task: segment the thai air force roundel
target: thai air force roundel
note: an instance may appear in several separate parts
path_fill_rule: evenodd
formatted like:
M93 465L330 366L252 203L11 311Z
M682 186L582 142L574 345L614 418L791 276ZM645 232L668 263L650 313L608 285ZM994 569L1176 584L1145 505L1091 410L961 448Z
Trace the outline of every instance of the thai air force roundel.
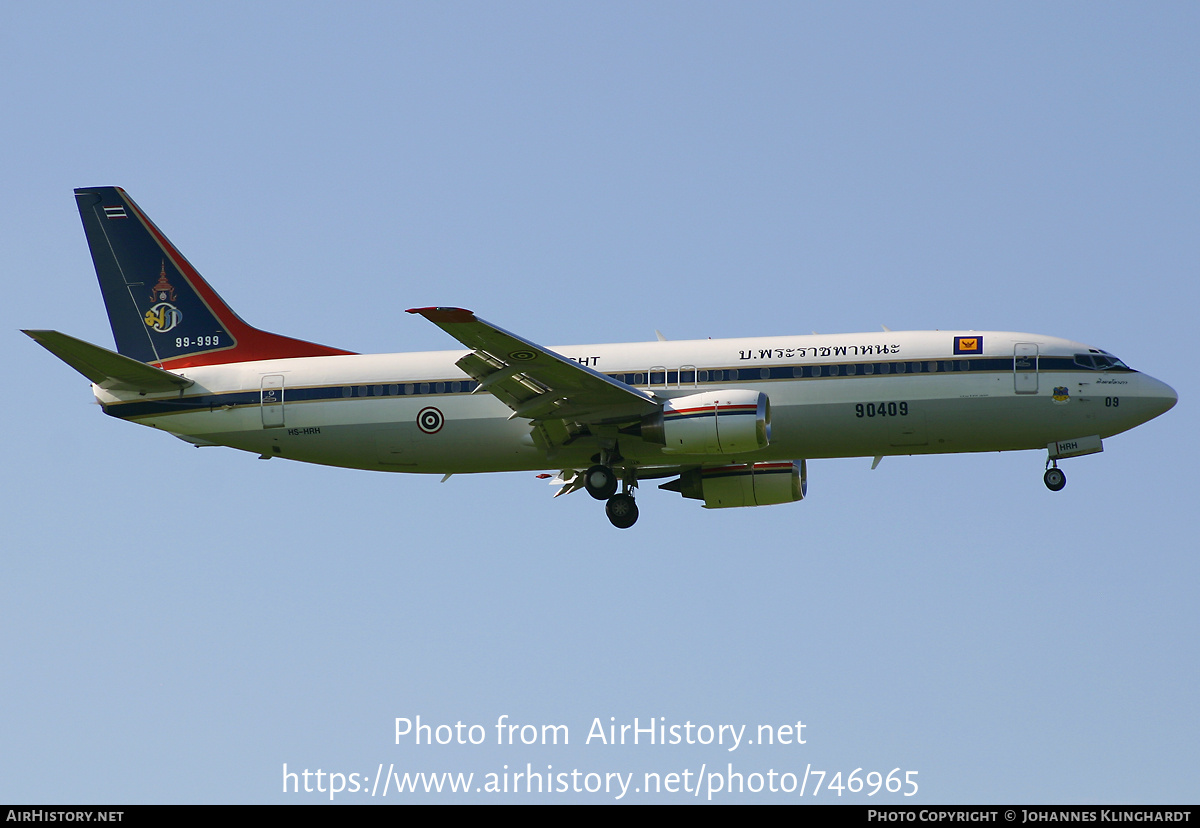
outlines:
M444 424L444 418L442 413L437 407L426 407L419 412L417 416L417 423L419 428L423 433L430 434L434 434L440 431Z

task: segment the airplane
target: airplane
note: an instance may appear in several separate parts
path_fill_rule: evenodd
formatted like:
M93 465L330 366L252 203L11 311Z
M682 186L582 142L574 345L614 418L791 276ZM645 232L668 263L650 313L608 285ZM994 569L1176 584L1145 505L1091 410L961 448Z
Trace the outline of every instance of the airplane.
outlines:
M696 340L544 347L456 307L408 309L442 329L462 347L438 352L366 355L258 330L239 318L121 188L93 187L74 191L115 340L116 352L52 330L23 331L88 379L105 414L164 431L197 446L226 446L272 458L379 471L444 474L552 470L558 496L582 489L604 504L611 524L629 529L639 517L634 491L645 480L716 509L800 502L807 494L807 459L871 456L874 469L884 456L1046 449L1044 484L1054 492L1066 486L1058 460L1103 451L1103 440L1157 417L1176 405L1178 395L1168 385L1131 368L1107 351L1057 337L1013 332L921 331Z

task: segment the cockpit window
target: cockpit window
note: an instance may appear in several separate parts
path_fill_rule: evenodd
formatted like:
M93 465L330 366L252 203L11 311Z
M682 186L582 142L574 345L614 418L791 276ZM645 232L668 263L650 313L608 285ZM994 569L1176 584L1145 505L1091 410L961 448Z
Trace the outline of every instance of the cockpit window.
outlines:
M1106 370L1116 368L1130 370L1121 360L1106 352L1093 350L1089 353L1079 353L1074 355L1074 362L1082 367L1094 370Z

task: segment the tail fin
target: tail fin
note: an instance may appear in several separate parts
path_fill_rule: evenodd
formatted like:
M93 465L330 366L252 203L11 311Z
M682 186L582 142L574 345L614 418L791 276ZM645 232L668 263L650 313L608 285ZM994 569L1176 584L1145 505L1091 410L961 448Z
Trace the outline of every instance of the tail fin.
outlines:
M112 187L75 189L76 199L119 354L168 369L269 359L350 354L351 352L265 332L248 325L236 315L121 188Z

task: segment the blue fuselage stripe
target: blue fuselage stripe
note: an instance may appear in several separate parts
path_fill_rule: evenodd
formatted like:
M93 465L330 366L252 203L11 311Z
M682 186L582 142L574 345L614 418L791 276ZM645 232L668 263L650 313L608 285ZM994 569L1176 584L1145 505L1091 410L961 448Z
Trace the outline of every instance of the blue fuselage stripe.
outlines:
M696 380L696 387L781 380L824 380L880 378L991 372L1012 373L1016 368L1014 358L983 358L970 359L910 360L885 362L762 366L753 368L718 368L685 373L698 373L708 378ZM305 387L284 387L284 404L321 401L395 398L406 396L422 397L470 393L479 384L471 380L443 380L423 382L401 382ZM136 400L108 403L103 406L106 414L125 419L245 406L258 406L261 401L259 389L148 400ZM1127 368L1111 368L1103 372L1082 367L1070 357L1040 356L1037 366L1038 372L1072 372L1094 376L1112 373L1137 373ZM712 416L710 410L691 412L666 412L673 420ZM612 379L634 385L635 372L608 374ZM742 410L733 409L728 414L754 413L752 409ZM648 372L637 375L644 379Z

